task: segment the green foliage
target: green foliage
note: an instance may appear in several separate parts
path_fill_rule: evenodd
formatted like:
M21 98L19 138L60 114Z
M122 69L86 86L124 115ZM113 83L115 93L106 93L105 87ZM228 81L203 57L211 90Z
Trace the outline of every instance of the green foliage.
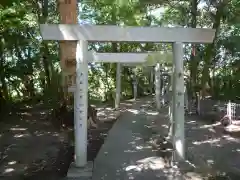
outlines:
M197 50L195 57L191 56L192 48L188 43L185 47L186 72L191 77L196 76L194 87L201 87L202 81L208 81L213 95L219 97L223 94L224 98L229 98L233 99L239 97L240 87L240 63L239 65L240 51L240 2L237 0L230 0L227 4L223 4L224 1L194 1L197 3L202 2L197 7L197 11L193 12L193 5L194 0L169 1L163 0L152 0L147 2L140 0L97 0L93 1L80 1L80 17L81 21L88 22L95 24L109 24L139 26L176 26L191 27L195 17L196 21L196 27L214 27L218 29L218 33L212 46L200 45L195 46ZM2 102L20 99L32 98L39 95L44 96L46 101L50 99L55 102L61 97L61 74L59 66L59 49L57 42L42 42L39 33L39 23L58 23L57 1L49 0L47 7L41 5L43 0L4 0L0 2L0 91L1 95L0 100ZM114 97L116 80L116 64L97 63L89 65L89 86L90 98L95 99L113 101ZM140 94L144 94L146 87L150 88L149 77L150 70L146 70L148 65L153 65L158 62L171 66L172 59L169 57L161 61L156 61L157 57L156 53L153 58L149 57L148 61L144 64L138 65L135 72L132 67L126 67L122 68L122 94L127 97L132 96L132 83L134 72L138 78ZM172 51L170 44L138 43L91 43L90 48L96 51L103 52L134 52L159 51ZM161 9L155 10L161 6Z

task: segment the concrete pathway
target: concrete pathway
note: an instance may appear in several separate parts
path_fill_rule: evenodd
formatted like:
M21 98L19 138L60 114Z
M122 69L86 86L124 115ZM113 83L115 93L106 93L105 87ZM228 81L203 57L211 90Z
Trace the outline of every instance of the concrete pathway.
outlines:
M108 136L97 157L94 162L93 175L92 180L126 180L130 179L139 180L148 179L146 180L165 179L173 179L175 180L180 179L180 176L175 174L177 172L171 172L166 168L162 157L157 156L153 148L149 143L154 133L153 132L152 127L158 120L157 112L153 111L151 99L147 98L139 100L135 102L128 102L128 106L126 111L121 114L121 116L110 131Z

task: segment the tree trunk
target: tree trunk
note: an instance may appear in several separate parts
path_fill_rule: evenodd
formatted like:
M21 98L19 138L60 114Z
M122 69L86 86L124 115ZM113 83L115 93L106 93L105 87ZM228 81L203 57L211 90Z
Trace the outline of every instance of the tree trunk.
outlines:
M5 77L1 75L0 79L1 77L1 81L2 87L1 86L3 96L5 100L9 100L9 96L7 84L5 80Z
M202 93L201 93L203 97L207 94L207 84L209 81L210 77L209 72L209 68L210 68L213 57L215 56L216 50L214 49L215 47L216 42L218 33L220 27L222 16L223 18L224 13L223 11L225 7L228 3L228 0L224 0L222 3L218 4L217 10L215 15L214 18L213 29L216 29L215 36L213 43L207 45L205 52L205 61L202 72L202 76L201 83Z
M42 46L41 50L42 54L42 59L43 67L45 72L45 76L46 80L45 89L51 85L51 81L50 64L49 55L48 44L46 42L42 42ZM39 12L38 17L39 24L45 24L47 22L48 14L48 4L49 0L41 0L41 4L36 8L38 8L42 10L37 12Z
M43 51L42 63L43 61L43 66L45 73L46 83L46 87L44 88L46 88L50 87L51 83L51 76L49 63L51 63L48 58L49 56L48 48L46 43L43 43L44 45L42 53Z
M3 65L4 67L4 58L2 55L0 58L0 81L2 85L0 91L3 91L1 92L3 97L7 102L9 99L9 95L8 90L7 83L5 79L5 71Z
M190 90L191 96L195 97L196 99L196 95L195 88L197 84L197 71L199 63L198 59L196 55L196 50L197 50L196 46L192 45L191 47L192 51L190 57L189 67L190 71ZM197 24L197 12L198 0L191 0L190 4L191 8L191 18L190 27L195 28L196 28Z
M27 57L28 55L27 63L28 61L28 66L27 66L29 74L28 72L28 85L29 95L30 97L34 97L35 95L34 83L33 78L34 75L32 74L34 73L33 66L33 62L31 56L32 49L30 46L28 49L28 53Z

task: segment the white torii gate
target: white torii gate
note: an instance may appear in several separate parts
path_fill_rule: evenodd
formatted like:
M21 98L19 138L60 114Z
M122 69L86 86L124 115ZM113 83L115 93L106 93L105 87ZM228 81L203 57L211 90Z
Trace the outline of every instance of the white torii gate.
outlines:
M216 31L212 29L188 28L172 28L150 27L123 27L111 25L81 25L67 24L49 25L45 24L40 26L41 34L44 40L71 41L77 41L76 62L76 93L75 115L76 118L75 123L75 137L79 136L79 142L76 142L75 151L75 165L78 167L83 167L87 162L87 127L88 87L88 63L87 58L88 46L88 42L142 42L140 43L149 42L154 42L173 43L173 59L174 69L173 67L174 81L173 87L174 91L173 96L173 102L174 106L173 111L173 117L175 129L174 134L174 139L175 157L179 160L185 158L185 152L184 114L184 92L183 63L183 43L212 43Z
M135 82L134 82L133 86L134 92L133 91L134 100L136 100L137 96L137 84L139 83ZM123 66L130 67L135 67L140 65L139 63L137 64L133 63L129 63L127 64L123 64ZM158 91L157 88L161 89L160 88L160 81L156 81L155 82L155 90ZM160 99L160 94L157 94L156 92L156 100L158 105L160 102L160 100L159 97ZM156 69L155 67L155 72L156 70L155 74L156 78L155 76L155 81L157 77L156 75L159 75L158 71L160 71L160 69ZM152 67L152 65L148 65L148 67ZM159 108L161 107L157 106L158 109L161 109ZM159 101L159 103L157 102ZM160 76L159 77L160 79Z
M117 63L117 67L116 80L117 80L116 85L116 90L115 109L119 108L121 95L121 66L153 66L159 62L160 60L164 60L163 61L167 58L171 58L172 60L172 53L164 52L157 52L137 53L99 53L92 51L88 51L88 59L87 57L88 62L99 63L99 62L108 63ZM160 81L159 81L155 83L156 92L157 91L159 92L160 86ZM76 88L76 86L72 86L68 88L68 92L75 92ZM161 93L156 93L157 104L160 104L160 94ZM155 75L159 77L160 80L160 69L157 69ZM133 97L136 97L135 93ZM160 109L160 107L157 108Z
M161 66L162 62L166 62L167 59L171 59L171 61L173 57L172 52L168 52L161 51L157 52L151 52L144 62L140 63L133 63L135 62L128 63L124 63L123 66L134 67L138 66L145 67L155 67L155 95L157 107L158 110L160 110L161 106L160 98L161 96L161 91L160 93L161 85ZM134 99L136 99L137 95L137 88L135 84L134 91Z
M89 51L86 53L87 59L86 57L88 64L89 62L98 63L117 63L117 68L118 70L120 66L118 65L122 65L119 63L142 63L146 61L149 56L153 56L151 54L153 53L149 52L151 53L98 53L93 51ZM72 86L68 88L69 93L70 92L75 92L76 88L76 86ZM120 78L120 75L121 71L117 72L117 80L119 76ZM116 86L118 87L118 82Z

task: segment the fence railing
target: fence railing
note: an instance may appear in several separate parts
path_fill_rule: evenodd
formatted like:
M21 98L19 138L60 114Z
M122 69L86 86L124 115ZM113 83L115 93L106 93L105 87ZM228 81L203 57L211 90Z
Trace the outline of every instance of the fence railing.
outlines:
M200 115L205 115L214 112L219 113L220 117L226 116L231 120L236 120L240 119L240 103L236 103L223 101L219 101L210 99L202 99L198 102L193 100L189 102L188 106L191 112L195 113L195 112Z
M195 114L196 113L203 116L210 113L214 112L219 113L219 118L226 116L231 120L240 120L240 102L222 101L215 100L208 98L199 100L191 99L185 100L184 105L185 103L185 109L189 114L193 113ZM167 105L171 102L172 98L172 92L170 91L167 93L166 93L161 97L163 104Z
M226 106L227 106L227 116L228 116L230 120L240 120L240 104L229 102L228 102Z

